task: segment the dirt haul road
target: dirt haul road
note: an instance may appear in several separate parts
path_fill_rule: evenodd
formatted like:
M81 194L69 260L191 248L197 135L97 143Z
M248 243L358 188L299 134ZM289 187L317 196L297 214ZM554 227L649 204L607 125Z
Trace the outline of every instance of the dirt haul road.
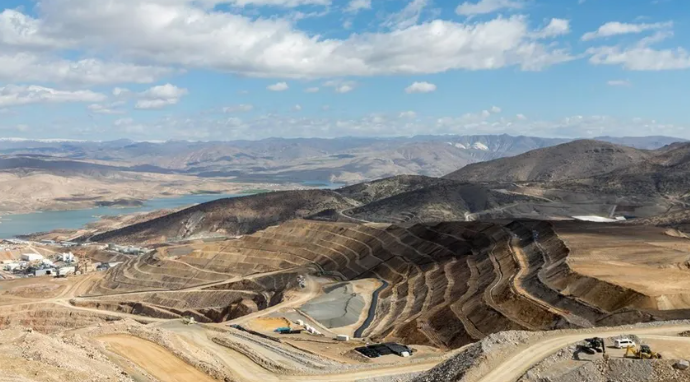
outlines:
M99 340L107 344L110 350L130 360L159 380L163 381L178 382L186 382L190 381L201 382L214 382L214 379L178 358L164 348L154 343L136 337L124 335L111 335L100 337Z
M669 324L660 326L643 328L618 328L595 330L590 330L573 333L565 333L546 337L539 342L529 346L517 352L494 367L492 367L492 371L475 380L475 382L494 382L498 381L507 382L516 381L532 367L559 350L571 344L581 341L585 338L590 337L608 337L620 335L640 335L638 336L666 334L675 335L680 332L690 330L690 325L686 324L682 325Z

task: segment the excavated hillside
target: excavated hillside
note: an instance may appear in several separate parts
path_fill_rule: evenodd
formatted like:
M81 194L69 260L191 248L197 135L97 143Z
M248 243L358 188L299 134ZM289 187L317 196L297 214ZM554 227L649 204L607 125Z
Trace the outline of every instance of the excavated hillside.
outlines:
M302 190L298 191L273 192L243 197L224 199L201 204L164 216L94 236L89 238L92 241L139 244L166 242L193 238L197 236L237 236L253 232L292 219L305 217L329 209L339 210L354 207L357 203L329 190Z
M552 147L535 150L518 156L469 165L444 177L450 179L471 182L548 182L572 179L587 178L608 173L617 169L644 163L654 156L651 152L594 140L580 140Z
M679 297L672 306L661 307L657 297L641 292L639 286L622 286L615 282L576 271L569 258L571 252L551 223L528 221L506 223L471 222L447 222L435 224L419 224L409 227L293 220L239 239L161 249L155 254L135 258L111 270L88 293L91 297L72 302L79 306L165 318L176 318L192 315L202 322L221 322L275 305L294 289L298 274L318 274L342 280L373 278L384 280L389 284L380 294L374 319L362 335L378 340L398 340L410 344L432 345L441 348L457 348L496 332L508 330L545 330L557 328L601 326L687 316L689 306ZM592 223L573 223L572 230Z

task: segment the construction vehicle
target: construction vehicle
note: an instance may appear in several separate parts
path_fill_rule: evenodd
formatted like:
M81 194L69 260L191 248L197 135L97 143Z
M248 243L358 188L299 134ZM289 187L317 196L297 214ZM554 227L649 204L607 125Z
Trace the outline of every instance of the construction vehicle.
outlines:
M192 325L196 324L196 319L195 321L194 317L184 317L183 316L182 321L185 325Z
M592 337L594 338L589 338L585 339L589 348L599 353L606 353L605 342L604 344L604 339L599 337Z
M649 345L641 345L639 351L636 346L631 346L626 348L626 352L624 356L626 358L631 357L629 358L644 359L660 359L662 358L660 354L652 351Z

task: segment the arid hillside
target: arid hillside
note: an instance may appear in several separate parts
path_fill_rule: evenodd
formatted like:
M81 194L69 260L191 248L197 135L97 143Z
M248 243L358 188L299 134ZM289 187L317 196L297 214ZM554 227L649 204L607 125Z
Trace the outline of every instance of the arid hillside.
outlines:
M617 169L643 163L653 156L650 152L604 142L591 140L580 140L547 148L532 151L518 156L470 165L445 176L449 179L471 182L544 182L572 179L586 178L611 172Z
M223 199L198 205L161 217L90 237L91 241L112 242L147 243L172 241L211 236L238 236L253 232L288 220L305 217L327 209L339 210L354 207L356 203L330 190L306 190L302 191L294 191L274 192L237 198Z

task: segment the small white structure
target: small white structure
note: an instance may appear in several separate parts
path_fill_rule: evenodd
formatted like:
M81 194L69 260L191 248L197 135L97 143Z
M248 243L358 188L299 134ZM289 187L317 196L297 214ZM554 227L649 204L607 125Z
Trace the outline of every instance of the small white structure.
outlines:
M42 255L34 253L27 253L21 255L21 260L32 262L33 261L43 260L44 257Z
M402 352L400 354L401 357L410 357L410 353L406 351Z
M40 262L43 264L49 266L54 266L54 264L51 260L47 259L44 259Z
M4 265L4 270L7 271L13 271L16 269L20 268L20 264L18 263L9 263Z
M68 267L62 267L57 269L57 275L60 276L65 276L71 274L75 274L76 272L76 268L72 266Z
M75 261L75 257L73 253L69 252L70 253L63 253L57 256L60 261L69 262L73 262Z
M339 341L345 341L343 342L349 341L349 336L347 335L337 335L336 340Z
M296 324L300 326L304 326L304 321L300 319L301 320L297 320L296 323Z

